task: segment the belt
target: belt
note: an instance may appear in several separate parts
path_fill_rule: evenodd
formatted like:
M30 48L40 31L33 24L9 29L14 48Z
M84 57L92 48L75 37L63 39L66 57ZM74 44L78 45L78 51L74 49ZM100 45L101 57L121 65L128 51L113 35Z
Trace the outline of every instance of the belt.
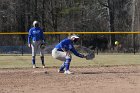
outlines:
M62 51L63 53L63 50L61 49L57 49L57 51Z

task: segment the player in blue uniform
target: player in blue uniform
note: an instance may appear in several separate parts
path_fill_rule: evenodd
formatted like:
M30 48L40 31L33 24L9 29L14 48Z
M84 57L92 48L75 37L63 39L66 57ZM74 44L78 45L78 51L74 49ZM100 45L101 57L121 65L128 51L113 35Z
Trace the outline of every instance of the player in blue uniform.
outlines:
M58 71L60 73L71 74L73 73L69 71L70 63L72 58L71 53L71 52L75 55L81 58L85 58L85 56L81 54L76 51L73 45L73 43L78 41L79 37L76 35L74 35L70 36L70 37L63 40L58 44L57 44L53 50L52 49L52 54L53 58L63 61L65 62L63 63Z
M39 26L39 25L38 21L34 21L33 23L33 27L29 30L28 37L28 46L32 48L32 62L33 68L36 68L35 57L36 57L36 53L39 48L40 51L40 56L43 68L45 68L44 59L44 49L41 49L40 46L44 41L44 35L42 30Z

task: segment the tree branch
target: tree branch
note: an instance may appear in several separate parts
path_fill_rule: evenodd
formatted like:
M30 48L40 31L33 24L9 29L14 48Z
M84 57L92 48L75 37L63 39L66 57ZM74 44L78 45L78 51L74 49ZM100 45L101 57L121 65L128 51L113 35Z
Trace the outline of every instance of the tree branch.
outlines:
M103 1L98 0L99 4L108 8L110 8L110 7L102 2Z

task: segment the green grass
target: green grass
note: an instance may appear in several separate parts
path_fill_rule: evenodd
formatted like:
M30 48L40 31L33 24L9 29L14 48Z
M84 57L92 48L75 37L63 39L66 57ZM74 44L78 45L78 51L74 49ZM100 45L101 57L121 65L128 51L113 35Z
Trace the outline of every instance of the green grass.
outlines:
M108 54L110 55L105 55L101 54L103 55L96 55L95 59L93 60L88 60L79 58L73 55L72 61L71 64L72 67L76 67L89 66L104 66L121 65L125 65L136 64L140 64L140 55L123 55L125 54L118 55L114 55ZM27 68L32 66L31 61L31 55L27 55L25 56L0 56L0 68L18 68L27 67ZM45 58L45 63L47 67L57 67L61 65L63 63L60 61L52 58L51 55L46 55ZM41 65L40 58L38 55L36 58L36 63L39 68Z

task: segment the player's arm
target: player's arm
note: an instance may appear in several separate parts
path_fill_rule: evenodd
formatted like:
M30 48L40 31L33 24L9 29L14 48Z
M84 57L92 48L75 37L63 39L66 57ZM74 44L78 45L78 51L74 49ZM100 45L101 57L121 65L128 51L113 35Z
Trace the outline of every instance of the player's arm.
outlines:
M28 37L28 46L31 47L31 39L32 37L31 30L29 30Z
M73 46L72 44L72 48L69 50L74 53L73 54L81 58L85 58L85 56L84 55L77 52Z

